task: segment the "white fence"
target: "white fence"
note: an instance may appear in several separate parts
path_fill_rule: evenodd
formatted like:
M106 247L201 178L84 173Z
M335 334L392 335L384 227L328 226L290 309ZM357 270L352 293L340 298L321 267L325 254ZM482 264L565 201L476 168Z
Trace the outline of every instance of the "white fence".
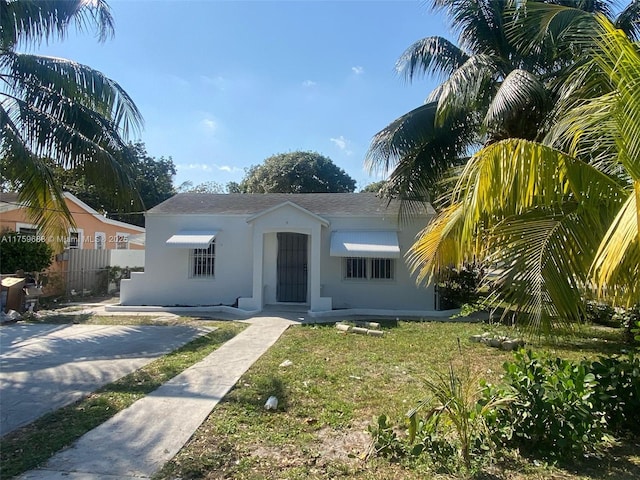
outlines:
M144 267L144 250L89 250L71 249L65 252L68 262L65 271L66 281L65 289L68 296L103 293L117 289L120 278L128 278L131 269L139 270ZM117 270L111 267L118 267Z

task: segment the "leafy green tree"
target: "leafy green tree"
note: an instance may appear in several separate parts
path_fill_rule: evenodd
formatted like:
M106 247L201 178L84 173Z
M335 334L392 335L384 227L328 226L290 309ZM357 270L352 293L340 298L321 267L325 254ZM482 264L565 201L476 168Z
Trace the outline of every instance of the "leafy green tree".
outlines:
M506 304L529 321L533 330L550 332L555 327L579 320L583 315L581 296L594 285L600 294L624 306L636 304L640 299L640 90L640 47L603 15L596 16L564 7L548 6L538 10L539 15L528 33L538 28L542 18L556 38L558 24L564 30L568 20L579 27L570 34L586 54L585 63L568 78L565 87L570 92L558 106L557 121L540 142L521 139L508 139L485 147L472 157L453 189L450 203L424 231L412 249L412 263L421 280L430 278L443 266L480 258L504 267L498 282L502 286L492 300L497 304Z
M229 182L228 182L225 188L228 194L229 193L242 193L239 182L231 181Z
M214 181L210 181L204 182L194 186L192 181L185 181L178 187L178 192L183 193L187 192L192 193L203 193L220 194L225 193L225 187L221 184Z
M367 185L361 189L361 192L366 193L377 193L381 192L384 188L386 186L387 182L386 180L382 180L374 182L373 182Z
M142 213L130 214L131 204L127 205L128 194L120 188L90 181L82 165L71 170L53 166L54 179L64 190L73 194L93 208L106 214L111 218L144 227L144 217ZM173 185L173 178L177 172L172 159L163 157L157 159L149 155L143 142L137 142L128 144L127 151L131 159L130 168L130 178L134 187L139 195L144 209L149 209L157 205L175 194L176 190Z
M423 105L398 118L374 136L366 160L368 166L375 171L392 171L388 181L401 196L432 201L439 182L451 168L465 165L470 153L486 145L508 138L539 140L545 135L554 113L554 107L562 98L564 84L574 67L581 63L583 46L572 41L570 36L556 37L543 25L538 25L534 35L536 42L532 48L522 48L517 32L525 32L521 25L538 2L528 1L466 0L431 0L432 9L446 12L458 37L458 46L443 37L427 37L415 43L406 50L395 65L398 71L409 83L424 74L436 75L445 79L429 96ZM581 10L612 15L614 0L590 1L546 0L551 4L571 4ZM634 36L640 31L638 20L640 2L634 1L618 17L618 24ZM567 24L568 15L564 9L564 16L555 18L557 24Z
M81 31L94 27L101 42L113 35L113 19L106 1L64 0L37 1L25 0L0 0L0 157L3 179L10 179L19 185L20 200L29 206L34 222L39 224L42 231L59 233L72 218L63 200L63 189L56 183L50 163L65 169L82 167L89 182L117 188L129 197L127 204L137 201L129 176L131 159L123 138L140 127L142 118L135 104L118 83L90 67L64 59L17 52L18 47L35 47L54 39L63 39L71 28Z
M7 274L13 274L20 269L26 272L40 272L47 268L52 262L53 251L51 247L39 237L22 235L12 231L4 230L0 236L0 273Z
M297 151L288 153L277 154L266 159L263 164L250 167L239 186L241 193L342 193L355 191L356 183L345 171L334 164L329 158L314 152Z

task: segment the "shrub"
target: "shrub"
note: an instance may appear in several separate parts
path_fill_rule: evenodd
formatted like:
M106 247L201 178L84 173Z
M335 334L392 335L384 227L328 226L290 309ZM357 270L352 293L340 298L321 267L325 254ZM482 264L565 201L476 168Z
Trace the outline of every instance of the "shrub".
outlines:
M492 426L496 440L504 445L516 446L526 452L552 458L598 453L610 435L620 436L629 433L640 433L640 358L631 353L625 357L601 357L596 361L572 362L558 358L543 358L528 351L521 350L515 354L515 360L504 364L508 390L484 392L488 398L515 393L516 398L507 409L500 410L492 421Z
M440 309L443 310L458 308L465 304L473 304L478 301L479 295L478 289L482 281L483 273L480 264L465 264L461 269L449 268L440 273L437 285L438 292L440 296Z
M636 434L640 432L640 357L630 354L625 357L601 357L590 365L591 372L595 375L598 385L597 394L594 398L594 409L603 411L606 415L607 429L612 433L618 435L629 432Z
M24 272L37 273L49 267L52 262L53 251L51 247L43 241L41 237L36 236L22 235L15 232L4 230L0 236L0 263L1 273L12 274L19 270L23 270Z
M598 400L598 383L587 361L577 364L558 358L554 359L542 358L530 351L521 350L515 354L515 361L504 363L505 379L516 399L505 409L498 412L493 419L493 429L496 441L506 446L516 446L523 452L549 458L573 457L598 452L605 437L606 414L597 408L603 405Z
M620 325L618 321L614 318L615 310L611 305L594 301L587 301L585 304L585 314L584 321L595 324L613 327L619 327Z
M628 343L633 343L635 340L634 335L632 330L637 323L640 322L640 304L636 304L635 306L615 313L613 319L616 324L624 329L623 332L624 340Z

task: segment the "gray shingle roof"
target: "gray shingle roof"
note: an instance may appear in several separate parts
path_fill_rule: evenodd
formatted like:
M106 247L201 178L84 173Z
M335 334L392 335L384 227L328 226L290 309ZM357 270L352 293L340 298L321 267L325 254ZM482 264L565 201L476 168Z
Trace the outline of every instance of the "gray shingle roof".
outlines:
M317 215L351 216L356 215L360 216L397 215L400 202L395 200L391 201L377 197L375 193L322 193L300 194L214 194L180 193L149 210L148 214L214 214L237 215L253 215L288 201L293 203ZM421 207L424 214L432 214L434 209L429 205Z
M1 192L0 195L0 202L14 203L18 203L18 193L14 192Z

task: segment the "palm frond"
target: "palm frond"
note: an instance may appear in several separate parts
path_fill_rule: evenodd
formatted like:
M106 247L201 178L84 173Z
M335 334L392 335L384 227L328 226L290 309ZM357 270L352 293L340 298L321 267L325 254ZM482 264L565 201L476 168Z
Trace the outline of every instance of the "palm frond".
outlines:
M435 125L437 104L431 103L419 107L397 119L374 136L365 160L365 164L369 170L387 173L391 170L390 179L394 189L403 194L412 192L410 196L424 196L425 192L432 190L444 172L456 164L461 155L473 141L473 129L462 119L449 118L449 123L444 126ZM417 191L412 191L412 186L418 186Z
M505 10L509 3L508 1L484 0L471 0L467 1L453 0L432 0L432 5L435 10L445 10L453 29L458 32L458 38L460 45L468 51L502 56L506 59L511 51L504 35L504 22Z
M525 70L517 69L510 72L501 84L492 100L484 120L485 127L495 132L494 137L516 137L533 139L537 136L540 125L550 109L551 101L551 94L535 75Z
M468 117L468 122L475 122L473 117L477 117L475 124L479 124L494 92L496 82L500 76L500 71L493 57L489 55L480 54L471 56L438 87L438 115L436 120L439 125L444 125L449 117L458 118L462 116Z
M615 26L625 32L626 34L631 40L636 41L640 40L640 0L632 0L619 14L615 21Z
M99 41L103 41L112 36L114 31L114 21L109 8L105 0L0 0L0 48L7 49L21 41L27 44L39 44L54 39L64 39L72 23L78 31L83 31L89 28L95 28Z
M552 53L557 61L573 63L575 57L578 53L576 40L580 40L584 46L584 40L591 39L598 28L589 7L572 1L571 6L549 2L526 1L520 3L516 8L511 20L506 25L506 35L523 56L542 56L544 60L540 65L548 64L549 58L546 53Z
M423 75L429 73L444 74L449 75L462 65L468 59L468 55L455 45L443 37L434 36L425 38L418 41L405 50L396 63L396 71L402 75L404 79L410 82L419 75Z
M603 225L588 215L576 204L564 203L562 212L555 207L536 207L517 216L507 218L492 229L489 249L492 253L487 259L489 264L500 266L501 273L496 282L499 286L487 303L494 306L511 305L505 312L513 311L528 322L531 331L547 333L561 327L565 328L582 319L581 296L586 281L588 268L597 246L597 231L603 231Z
M64 59L34 55L11 53L7 53L2 56L2 67L6 74L2 76L9 94L22 98L28 102L37 104L39 109L45 111L52 111L61 104L81 105L99 114L119 126L124 137L139 133L143 122L141 114L132 100L120 85L99 72L87 66Z
M623 300L628 306L640 302L640 210L638 206L640 202L640 181L638 181L604 236L595 256L591 269L591 273L596 287L600 295L617 297Z
M463 243L458 240L462 223L464 211L463 205L455 204L449 206L440 212L429 224L425 229L418 234L417 239L406 255L407 262L418 283L429 284L441 268L462 263L462 259L466 257L466 252L462 253L464 249Z

